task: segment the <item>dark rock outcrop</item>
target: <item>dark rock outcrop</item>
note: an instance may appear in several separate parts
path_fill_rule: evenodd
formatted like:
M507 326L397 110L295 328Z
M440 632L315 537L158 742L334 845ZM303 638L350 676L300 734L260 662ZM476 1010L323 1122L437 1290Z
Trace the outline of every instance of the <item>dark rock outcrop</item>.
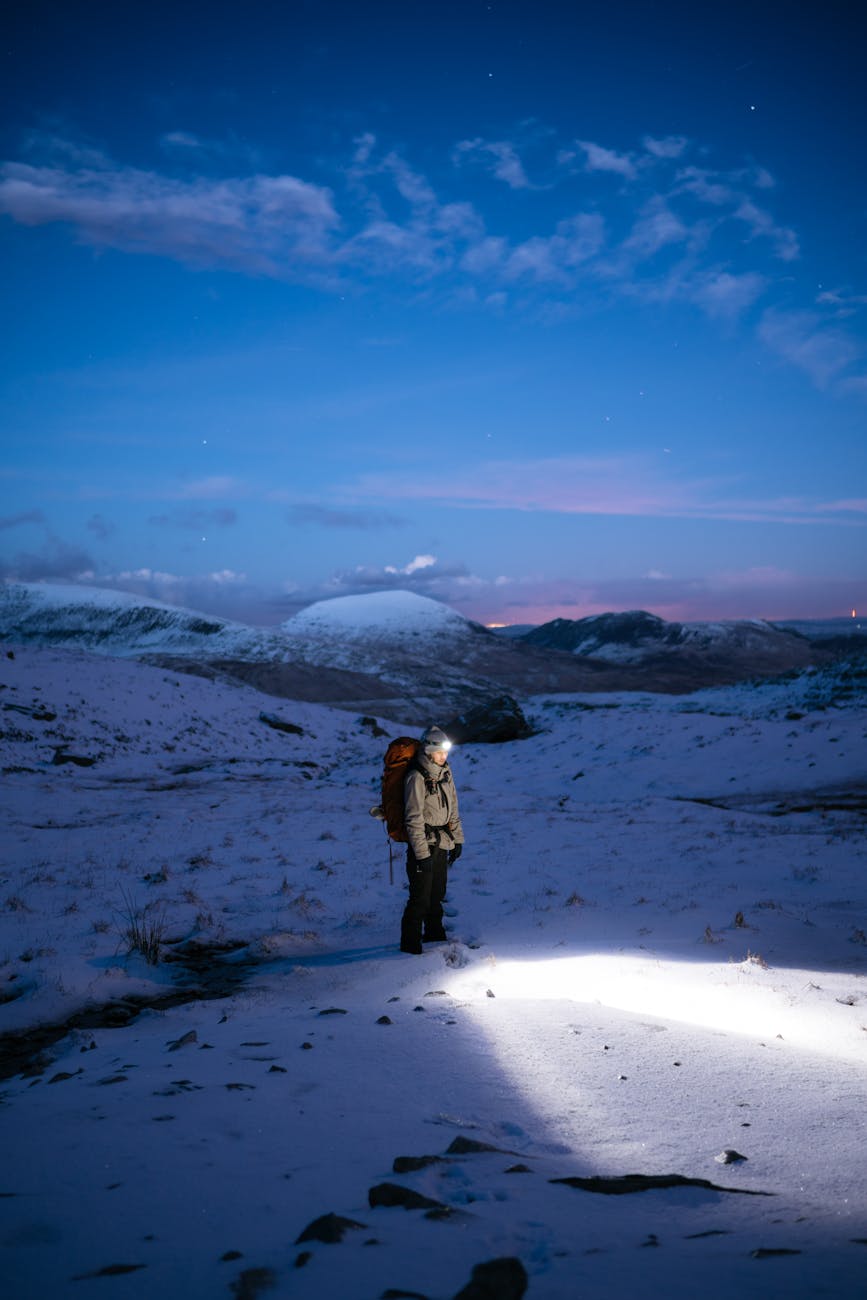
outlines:
M304 735L304 729L300 726L287 721L272 713L267 713L263 711L259 715L259 720L271 728L280 732L296 735Z
M390 1208L395 1207L401 1207L408 1210L416 1209L433 1210L448 1210L448 1207L411 1189L393 1183L382 1183L370 1189L367 1198L372 1209L379 1206Z
M331 1212L321 1216L309 1224L296 1239L295 1244L311 1241L319 1241L328 1244L335 1244L341 1242L346 1232L353 1229L363 1229L366 1225Z
M523 1265L519 1259L512 1257L505 1257L492 1260L475 1266L472 1271L471 1280L455 1295L454 1300L521 1300L527 1289L529 1279Z
M527 737L534 733L517 703L510 695L503 695L474 706L445 725L444 730L455 744L477 743L501 743Z
M664 1175L649 1175L631 1174L620 1176L567 1177L548 1180L554 1184L562 1184L577 1189L609 1195L621 1195L659 1189L689 1187L720 1192L758 1196L769 1196L773 1193L740 1188L722 1187L702 1178L691 1178L676 1174Z

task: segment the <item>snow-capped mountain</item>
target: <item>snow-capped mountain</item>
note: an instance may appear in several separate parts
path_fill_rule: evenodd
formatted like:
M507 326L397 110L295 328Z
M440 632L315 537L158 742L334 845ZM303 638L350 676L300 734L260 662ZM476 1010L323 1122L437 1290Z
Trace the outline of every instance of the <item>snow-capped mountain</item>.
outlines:
M340 597L318 602L302 610L281 626L290 644L306 650L315 649L317 654L334 656L341 666L353 666L359 646L370 648L383 642L390 650L399 647L415 651L426 638L434 645L436 639L459 640L490 635L485 628L438 601L404 590L392 590L375 594Z
M7 583L0 590L0 637L19 644L68 645L118 657L140 657L151 653L202 656L210 658L276 658L283 653L282 637L274 629L260 629L118 591L69 584Z
M517 638L498 635L438 601L400 590L316 602L277 628L256 628L120 592L71 585L7 584L0 589L0 637L13 644L62 645L122 658L138 658L173 669L243 682L276 696L331 704L399 719L446 720L504 693L521 699L540 692L647 690L676 693L821 665L841 657L842 651L815 644L796 633L762 622L672 624L645 612L602 615L575 621L558 619Z
M796 632L780 628L762 620L691 623L668 622L643 610L590 616L579 620L557 619L531 631L522 638L526 643L620 664L638 664L661 656L693 660L700 656L707 661L749 664L752 672L783 671L806 666L816 660L815 651L808 641Z
M495 672L503 646L488 630L440 602L402 589L366 595L335 598L310 605L281 626L291 658L346 672L361 673L392 689L391 707L396 716L405 715L410 701L429 718L445 718L462 712L469 704L500 693L503 688ZM382 700L364 702L367 708L384 707ZM512 677L517 678L518 665L512 661Z

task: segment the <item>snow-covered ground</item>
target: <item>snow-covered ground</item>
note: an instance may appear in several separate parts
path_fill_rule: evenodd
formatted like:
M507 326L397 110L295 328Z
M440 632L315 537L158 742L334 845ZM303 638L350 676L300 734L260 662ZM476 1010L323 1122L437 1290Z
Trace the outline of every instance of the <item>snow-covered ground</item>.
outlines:
M481 1262L514 1256L528 1274L528 1297L862 1297L867 1273L867 850L865 836L867 702L857 696L817 709L817 678L680 696L628 695L536 698L527 708L540 730L526 741L453 752L468 845L449 883L449 941L413 958L396 950L404 871L369 814L387 738L371 719L85 652L19 647L0 659L3 856L0 868L0 1031L7 1076L0 1085L0 1269L4 1297L287 1297L368 1300L386 1294L455 1297ZM159 965L126 950L130 925L162 939ZM598 1181L626 1176L678 1176L668 1188ZM196 980L208 982L208 996L153 1006ZM395 1185L429 1199L414 1208L388 1204ZM309 1224L329 1214L323 1229L342 1241L302 1240Z

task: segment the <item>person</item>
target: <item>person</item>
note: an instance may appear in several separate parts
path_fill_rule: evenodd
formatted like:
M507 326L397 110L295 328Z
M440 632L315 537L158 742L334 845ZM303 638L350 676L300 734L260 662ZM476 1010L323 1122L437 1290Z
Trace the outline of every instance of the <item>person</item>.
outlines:
M410 893L401 922L401 951L420 955L423 942L436 942L448 939L443 924L443 901L446 890L448 869L461 855L464 839L455 786L448 760L451 743L441 727L431 726L422 734L417 755L410 765L404 780L404 812L408 847L406 865Z

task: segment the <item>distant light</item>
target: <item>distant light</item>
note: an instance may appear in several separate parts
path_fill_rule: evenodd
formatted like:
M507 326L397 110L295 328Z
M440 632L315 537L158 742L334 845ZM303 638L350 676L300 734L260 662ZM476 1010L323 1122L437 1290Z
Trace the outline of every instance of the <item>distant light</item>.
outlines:
M489 623L484 626L490 629L503 628L511 625L503 623ZM854 610L853 615L854 617Z
M857 613L855 608L853 608L851 612L851 616L853 619L857 617Z

